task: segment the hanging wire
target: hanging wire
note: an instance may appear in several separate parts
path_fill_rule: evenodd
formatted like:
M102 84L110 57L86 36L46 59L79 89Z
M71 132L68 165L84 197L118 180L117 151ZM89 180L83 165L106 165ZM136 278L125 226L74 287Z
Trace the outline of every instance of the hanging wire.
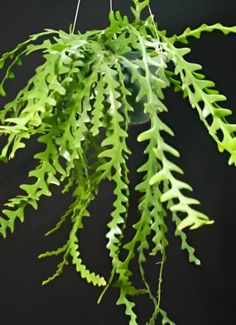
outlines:
M110 12L113 11L113 0L110 0Z
M148 4L148 8L150 16L151 16L153 25L155 30L156 36L159 40L159 37L157 27L154 19L154 15L151 8L150 4Z
M79 9L80 9L81 0L78 0L76 11L73 24L72 33L76 32L75 31L76 26L78 18Z

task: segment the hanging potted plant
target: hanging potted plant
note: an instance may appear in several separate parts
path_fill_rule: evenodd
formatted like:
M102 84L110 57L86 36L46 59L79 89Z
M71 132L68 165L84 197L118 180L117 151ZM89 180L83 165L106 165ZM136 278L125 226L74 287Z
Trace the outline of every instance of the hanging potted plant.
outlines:
M28 139L35 137L45 147L35 155L38 165L29 174L30 182L20 186L23 193L7 201L0 217L0 234L5 238L14 228L16 220L24 221L27 205L37 209L42 196L52 196L53 186L60 186L63 194L73 189L73 202L54 228L48 231L46 235L51 235L69 220L71 227L68 239L61 247L41 254L40 258L55 256L62 256L54 274L42 283L47 284L60 275L67 264L72 263L81 277L89 283L103 288L99 301L110 286L115 285L119 290L118 305L123 305L131 325L138 324L134 301L136 295L148 295L155 306L147 324L156 324L157 318L164 324L173 324L161 306L161 290L164 266L167 258L167 218L171 218L176 228L175 234L181 239L181 248L187 252L190 262L199 265L200 261L195 255L194 248L187 243L185 228L195 229L213 223L206 215L197 209L198 201L190 196L191 186L178 177L184 172L175 162L180 153L167 142L166 135L174 136L173 132L163 120L163 112L168 111L164 103L164 90L169 87L181 92L195 110L206 129L217 145L220 152L228 151L230 164L236 164L235 126L226 119L232 113L221 104L226 98L214 89L214 82L205 79L200 65L188 61L187 54L191 51L186 45L190 37L200 38L203 32L221 31L225 34L236 33L236 27L225 27L220 24L209 26L205 24L194 30L188 28L183 34L168 37L164 31L159 30L151 12L148 0L132 0L133 21L111 9L109 26L103 30L94 30L83 33L75 32L75 24L69 33L63 31L49 30L34 35L11 51L3 54L0 59L0 67L5 73L0 85L0 96L5 96L5 82L14 77L14 69L21 64L21 59L37 51L41 53L44 61L36 70L35 74L13 100L0 109L0 134L7 139L1 150L0 159L5 162L15 157L16 152L26 146ZM112 270L109 280L88 269L80 257L79 233L83 227L84 218L90 215L88 208L98 193L104 180L108 180L114 184L114 194L113 211L108 224L107 247L111 260ZM139 214L133 226L133 236L127 243L125 232L129 219L128 210L130 197L128 159L132 154L127 144L129 126L146 122L146 130L139 135L137 141L145 143L146 162L137 170L142 176L142 180L135 188L140 195ZM157 294L154 293L146 278L144 266L149 253L160 258ZM140 289L134 286L131 265L133 260L137 260L144 285ZM145 13L149 13L145 19L140 18Z

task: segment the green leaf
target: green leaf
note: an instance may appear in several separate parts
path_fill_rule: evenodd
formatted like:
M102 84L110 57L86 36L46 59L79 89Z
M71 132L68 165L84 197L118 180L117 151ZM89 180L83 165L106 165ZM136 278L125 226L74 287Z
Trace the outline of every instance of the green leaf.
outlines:
M175 35L173 36L173 40L176 42L188 43L188 38L193 37L199 39L201 38L202 34L202 33L207 32L219 31L227 35L230 33L236 33L236 26L228 27L223 25L219 23L218 23L211 25L203 24L199 27L195 29L192 30L192 29L188 27L181 35Z

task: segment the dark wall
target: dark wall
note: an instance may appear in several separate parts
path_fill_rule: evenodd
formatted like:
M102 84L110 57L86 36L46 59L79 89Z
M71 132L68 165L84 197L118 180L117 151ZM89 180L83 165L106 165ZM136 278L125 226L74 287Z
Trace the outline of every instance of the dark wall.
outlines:
M197 115L179 95L168 89L166 103L170 111L166 120L176 132L175 146L182 152L181 162L185 170L185 177L193 186L195 196L202 201L202 210L217 222L212 226L203 228L194 232L188 232L191 243L195 245L203 266L199 268L189 265L185 254L180 251L179 241L173 238L173 228L170 233L169 257L166 268L163 292L163 305L169 312L170 317L179 325L230 325L236 323L236 317L234 311L235 275L235 240L236 218L235 204L236 182L236 169L227 165L227 154L219 154L215 145L198 119ZM89 286L81 280L72 267L68 267L60 278L46 287L41 287L40 282L54 271L55 264L53 260L41 261L37 260L38 253L54 247L64 239L65 235L61 234L52 239L44 238L43 234L54 224L58 216L64 212L70 200L69 196L61 197L57 190L54 198L42 200L39 212L28 210L25 225L17 224L15 234L0 242L0 313L1 325L40 325L44 324L59 325L85 324L90 325L127 324L127 320L123 315L123 310L115 306L117 295L115 288L110 290L101 305L97 306L96 301L100 290ZM0 2L0 49L1 53L11 48L31 34L46 28L62 29L67 30L73 19L76 1L37 0L5 1ZM203 22L212 23L220 21L227 25L236 24L236 2L215 0L182 1L158 0L153 2L152 7L161 28L168 28L170 34L183 30L187 25L197 26ZM218 33L203 36L201 41L192 40L191 45L192 49L191 59L202 64L206 75L215 81L219 90L229 97L227 105L235 111L236 35L225 37ZM110 266L105 247L105 225L111 209L108 203L112 200L110 184L104 184L100 197L91 208L93 217L86 223L86 227L81 234L81 243L85 259L91 267L95 266L98 271L108 276ZM18 193L18 187L34 164L32 157L38 146L32 142L30 148L19 153L15 160L6 165L0 164L0 201L1 207L6 200ZM82 0L78 26L82 30L105 27L107 23L108 1ZM32 72L38 58L36 57L19 71L19 80L8 85L11 97ZM139 165L143 159L142 153L133 140L131 144L134 151L134 157L131 161L132 169ZM138 299L137 311L144 315L139 324L144 325L144 316L151 310L145 300ZM114 8L127 12L130 1L114 1ZM130 130L132 139L146 126ZM148 268L150 281L155 282L154 270ZM132 173L132 182L137 181L137 175Z

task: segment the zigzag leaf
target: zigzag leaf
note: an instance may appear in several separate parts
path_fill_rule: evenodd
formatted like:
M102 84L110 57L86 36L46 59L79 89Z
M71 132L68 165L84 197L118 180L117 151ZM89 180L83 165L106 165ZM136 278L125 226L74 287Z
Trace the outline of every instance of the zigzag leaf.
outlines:
M212 138L214 139L218 146L220 152L226 150L230 155L229 164L236 164L236 142L234 134L236 130L236 124L230 124L225 117L232 114L231 110L226 109L218 103L226 100L226 97L220 94L212 88L214 83L205 79L201 73L200 77L198 72L201 68L201 66L186 61L184 57L189 51L189 49L178 49L171 45L170 46L170 50L172 54L172 59L176 66L175 74L180 76L182 84L181 88L186 95L188 96L190 103L197 111L201 120L204 124ZM210 116L212 117L212 121L208 122Z
M187 44L188 42L188 38L193 37L199 39L201 38L202 34L202 33L207 32L219 31L226 35L227 35L230 33L236 33L236 28L235 26L229 27L221 25L223 24L217 23L212 25L203 24L199 27L195 29L192 29L188 27L182 34L178 35L174 35L173 38L174 42L181 42Z

